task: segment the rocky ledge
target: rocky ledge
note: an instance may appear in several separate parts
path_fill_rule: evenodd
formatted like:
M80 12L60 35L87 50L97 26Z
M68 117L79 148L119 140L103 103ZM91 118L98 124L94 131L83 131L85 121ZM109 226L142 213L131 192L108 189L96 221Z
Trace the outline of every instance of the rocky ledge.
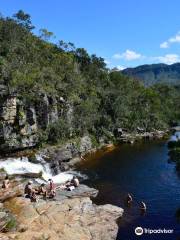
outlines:
M10 191L13 198L5 198L4 202L1 206L1 214L4 219L4 224L1 228L0 239L5 240L10 240L15 239L22 240L26 239L31 240L42 240L46 239L59 240L111 240L116 239L118 229L117 220L123 213L123 209L109 204L97 206L91 200L89 196L94 196L97 194L97 190L88 187L84 185L81 185L77 190L70 192L62 190L58 192L56 200L48 200L46 201L41 199L36 203L32 203L27 199L20 195L19 189L23 189L20 187L13 187L13 189L18 189L18 193L12 194L12 188ZM8 220L8 224L11 225L11 229L7 229L5 219L6 218L7 220L9 215L11 215L11 220ZM3 195L8 195L8 191Z

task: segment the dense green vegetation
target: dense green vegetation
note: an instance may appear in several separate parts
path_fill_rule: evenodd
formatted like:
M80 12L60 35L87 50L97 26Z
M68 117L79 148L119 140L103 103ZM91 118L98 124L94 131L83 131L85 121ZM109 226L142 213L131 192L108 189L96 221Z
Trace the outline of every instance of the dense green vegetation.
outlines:
M56 142L59 138L64 139L80 136L88 132L90 134L97 137L104 136L111 137L115 129L119 127L128 129L130 131L136 131L137 127L143 128L145 132L154 129L164 129L174 122L180 119L180 110L178 105L180 101L180 88L175 86L155 85L149 88L145 88L142 84L118 72L112 72L107 68L103 58L88 54L84 48L77 48L71 43L66 43L60 40L55 44L50 41L54 34L45 29L41 29L39 36L34 34L30 16L22 11L20 11L11 18L1 16L0 21L0 83L8 86L9 92L16 92L25 102L33 104L38 104L42 94L46 93L49 96L63 97L73 108L73 118L71 122L67 121L66 116L56 123L51 125L40 134L42 141Z

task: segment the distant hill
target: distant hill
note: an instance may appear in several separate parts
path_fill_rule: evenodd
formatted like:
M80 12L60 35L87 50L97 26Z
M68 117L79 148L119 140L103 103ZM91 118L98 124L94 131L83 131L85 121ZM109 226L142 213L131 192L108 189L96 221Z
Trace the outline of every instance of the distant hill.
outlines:
M135 68L128 68L124 70L120 71L124 74L135 78L141 81L146 85L144 86L149 86L158 83L163 83L173 85L180 85L180 63L176 63L171 65L163 64L159 64L145 65L139 66Z

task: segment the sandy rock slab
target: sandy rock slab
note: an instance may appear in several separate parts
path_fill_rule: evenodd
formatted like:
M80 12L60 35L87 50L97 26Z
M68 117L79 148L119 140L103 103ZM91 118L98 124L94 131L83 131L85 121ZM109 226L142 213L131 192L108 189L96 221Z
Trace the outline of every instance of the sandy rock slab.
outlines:
M17 232L2 234L0 236L0 240L10 240L14 239L23 240L60 240L112 240L116 239L118 228L116 221L123 213L123 209L109 204L101 206L94 205L89 197L74 198L70 199L65 199L61 201L45 201L41 200L37 203L30 203L30 201L21 197L16 197L5 203L5 207L11 211L16 217L18 224Z

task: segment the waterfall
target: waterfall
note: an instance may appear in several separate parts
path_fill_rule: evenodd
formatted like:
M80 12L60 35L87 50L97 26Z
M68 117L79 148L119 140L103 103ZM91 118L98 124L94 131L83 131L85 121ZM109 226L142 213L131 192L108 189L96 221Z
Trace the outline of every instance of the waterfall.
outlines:
M42 179L37 179L35 180L39 182L48 181L49 177L50 178L56 183L64 183L67 181L72 179L73 175L72 173L64 172L62 172L57 175L53 176L52 172L50 168L49 163L46 162L41 155L37 155L36 158L38 162L39 163L33 163L29 161L27 157L17 158L9 158L5 159L2 161L0 161L0 169L4 169L5 171L8 175L17 174L36 173L42 173Z

